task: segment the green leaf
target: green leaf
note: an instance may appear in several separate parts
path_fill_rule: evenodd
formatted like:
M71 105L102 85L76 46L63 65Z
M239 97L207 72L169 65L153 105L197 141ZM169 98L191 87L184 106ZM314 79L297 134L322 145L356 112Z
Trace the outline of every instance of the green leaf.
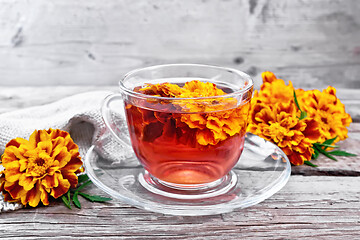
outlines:
M300 115L299 120L301 120L307 117L307 113L304 111L302 111L299 105L295 91L295 90L293 91L294 99L295 103L297 107L300 111Z
M337 138L337 136L333 137L335 138L329 139L323 142L323 144L326 144L331 145Z
M313 146L314 152L313 156L312 154L312 159L317 159L319 155L320 154L318 150Z
M302 112L302 111L299 105L295 91L294 89L293 94L295 103L298 109Z
M355 154L349 153L345 151L337 150L333 150L335 151L329 151L328 153L332 155L339 156L349 156L347 157L354 156L358 156Z
M303 111L301 111L301 114L299 120L301 120L307 117L307 113Z
M74 194L72 199L74 204L76 207L81 209L81 204L78 198L78 193L80 193L76 191Z
M320 147L316 145L313 145L318 151L327 157L335 161L336 161L338 160L334 157L330 155L330 154Z
M92 183L91 180L87 180L87 181L78 187L75 192L77 192L81 190L88 185Z
M80 192L79 193L79 194L88 200L92 202L104 202L112 200L111 198L103 197L95 195L90 195Z
M67 208L72 209L70 203L70 201L69 201L67 196L65 196L65 193L61 198L66 207L69 207ZM69 191L68 192L69 194Z
M339 148L339 146L326 144L324 143L314 143L314 145L319 145L317 146L325 147L324 150L326 150L328 148Z
M304 161L304 165L305 164L312 167L317 167L319 166L312 163L309 161Z
M78 178L78 182L79 184L88 180L89 180L89 176L88 178L87 174L81 174L83 175L79 175Z
M71 199L70 192L69 190L67 193L67 199L69 203L71 203Z
M113 199L109 198L108 198L95 195L91 195L80 192L80 190L81 190L92 183L92 182L86 174L85 174L78 176L78 183L82 184L75 189L70 190L65 194L61 197L62 201L64 202L65 206L72 210L71 203L72 201L77 208L81 208L81 204L79 200L78 195L82 196L86 199L92 202L105 202ZM71 197L71 192L73 193L72 198Z

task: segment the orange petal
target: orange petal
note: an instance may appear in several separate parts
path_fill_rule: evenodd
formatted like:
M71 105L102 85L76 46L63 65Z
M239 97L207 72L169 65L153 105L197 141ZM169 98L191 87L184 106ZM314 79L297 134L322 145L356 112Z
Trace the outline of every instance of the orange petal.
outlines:
M42 149L40 150L45 150L45 152L46 152L50 155L52 151L52 144L51 140L45 140L47 141L42 141L38 143L38 148Z
M32 189L37 180L32 177L29 177L24 174L22 174L19 179L19 185L23 187L24 189L24 190L28 191Z
M5 190L10 194L13 199L20 199L20 197L26 194L26 192L23 188L23 187L18 184L18 182L10 183L12 182L5 182L4 187Z
M47 175L41 180L41 184L46 188L50 189L51 188L58 187L59 183L59 180L58 180L60 173L56 173L52 175Z
M290 161L293 165L300 165L304 164L304 161L302 157L301 158L301 154L298 154L294 152L292 154L288 156Z
M196 133L196 139L198 143L205 146L211 144L211 145L215 145L217 143L214 138L213 131L212 133L209 129L206 129L202 130L198 130Z
M77 156L72 158L65 167L64 167L60 170L66 170L72 172L74 172L82 166L83 164L79 155L79 152Z
M211 129L219 132L224 124L225 123L218 118L214 116L208 116L207 118L206 127L209 129Z
M325 93L327 93L331 95L336 96L336 89L334 87L330 86L327 87L327 88L322 91Z
M243 126L234 118L230 118L228 119L223 119L222 121L224 122L223 131L232 136L240 132Z
M22 145L28 145L29 143L29 141L22 138L17 138L10 140L6 145L6 147L12 146L16 146L14 147L18 148Z
M263 81L264 82L268 82L270 83L276 80L277 79L274 73L273 73L269 71L266 71L261 74Z
M64 179L66 179L70 182L71 186L71 188L75 188L78 183L78 179L77 175L73 172L64 170L65 171L61 171L61 175L62 174Z
M3 174L2 173L1 171L0 174L0 192L4 190L5 178Z
M41 196L41 200L44 205L49 205L48 194L42 185L40 185L39 190L40 188Z
M6 147L3 155L2 156L2 163L6 169L5 165L9 162L20 160L26 158L22 155L23 153L23 149L20 149L14 146L8 146L10 147Z
M185 123L191 128L195 128L204 129L206 126L206 120L203 114L183 114L181 117L181 121Z
M53 166L48 169L47 172L48 175L54 175L56 171L60 170L59 169L58 165L59 163L58 161L54 161L53 164Z
M260 123L262 122L268 124L276 119L275 113L267 106L262 104L256 104L253 108L252 121L255 123Z
M59 162L59 168L61 168L65 166L71 159L71 154L68 152L66 147L57 147L52 154L52 157Z
M12 168L7 168L5 171L5 177L6 181L11 182L15 182L19 180L19 179L22 174L19 170L19 166L20 166L18 162L14 162L18 164L18 167Z
M61 196L66 193L69 189L70 188L70 184L68 180L67 179L63 179L62 175L60 173L58 180L59 180L59 184L58 187L52 189L50 194L55 198L57 198Z
M19 170L21 172L23 172L27 169L28 165L28 159L26 158L19 160L20 167Z
M317 142L321 136L321 134L319 130L319 126L317 122L313 119L311 119L305 118L304 120L306 124L306 128L303 132L304 136L313 142Z
M72 139L70 139L70 140L67 144L66 146L68 150L70 153L77 152L79 150L78 145L74 143Z
M20 200L16 199L13 199L10 194L9 192L5 191L2 192L4 199L4 201L9 202L17 202Z
M69 133L65 131L63 131L59 129L55 129L55 130L50 128L47 132L49 133L47 134L50 134L51 139L55 139L59 137L64 138L64 139L68 137L69 135Z
M27 204L28 202L31 207L35 207L39 204L41 196L40 185L39 183L36 183L35 187L29 191L27 192L25 201Z
M52 137L51 139L51 134L47 133L49 132L45 130L39 130L39 134L40 142L49 141L51 141Z
M60 137L56 137L58 138L52 139L52 142L53 150L54 152L56 148L60 146L60 147L65 146L65 139Z
M8 202L13 202L18 200L13 199L10 194L9 192L4 189L5 183L5 179L2 175L0 178L0 193L1 191L4 198L4 200Z
M220 132L212 131L213 133L214 139L217 144L219 141L222 141L226 139L227 138L227 134L225 132L221 131Z
M29 139L29 144L32 149L35 149L37 146L38 142L40 142L40 138L39 134L37 130L35 130L31 135Z

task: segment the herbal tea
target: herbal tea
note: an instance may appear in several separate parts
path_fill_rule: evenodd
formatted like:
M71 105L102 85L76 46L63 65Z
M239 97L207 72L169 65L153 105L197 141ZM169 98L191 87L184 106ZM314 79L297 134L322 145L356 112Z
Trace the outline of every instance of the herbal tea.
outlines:
M245 132L247 125L247 118L249 110L249 102L245 101L240 104L234 97L220 97L232 92L230 88L222 88L212 83L193 80L182 85L172 83L148 84L144 87L136 87L133 91L155 97L144 100L131 101L129 98L125 100L126 111L130 135L134 151L146 170L155 177L165 182L177 184L201 184L215 181L226 175L234 166L237 162L243 149ZM247 97L251 98L251 90Z

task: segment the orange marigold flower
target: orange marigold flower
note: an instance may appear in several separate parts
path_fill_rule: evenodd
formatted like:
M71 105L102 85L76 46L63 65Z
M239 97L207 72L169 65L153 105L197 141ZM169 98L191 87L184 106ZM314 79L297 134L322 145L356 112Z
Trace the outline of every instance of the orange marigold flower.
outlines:
M291 81L290 80L288 85L285 84L284 80L276 78L276 76L271 72L262 72L263 83L261 86L260 91L255 90L254 95L253 97L255 101L258 101L263 102L269 104L273 104L279 102L288 102L293 99L293 93L294 89Z
M307 118L300 120L297 115L297 110L293 101L286 103L280 102L272 105L268 105L263 103L254 103L250 114L251 118L248 130L249 131L269 141L273 142L279 146L289 158L290 162L295 165L300 165L307 161L311 160L311 157L314 152L312 144L318 141L321 135L320 134L317 122L310 118Z
M167 83L156 84L152 84L148 83L145 87L133 90L138 91L147 95L150 95L164 97L174 97L180 95L181 95L184 90L184 89L179 87L178 85Z
M311 160L313 152L312 144L320 140L321 134L317 123L314 119L309 117L301 120L299 118L300 114L300 110L295 106L293 93L294 89L291 81L287 86L282 79L277 79L273 73L269 72L262 73L263 83L259 92L255 91L254 97L251 101L252 107L250 114L250 122L247 130L261 137L278 145L285 153L289 158L290 162L295 165L300 165L307 161Z
M60 197L70 189L77 186L78 179L76 174L83 171L81 159L79 155L78 147L71 138L69 133L59 130L48 129L50 130L38 130L34 131L28 140L17 138L11 140L7 145L1 160L4 170L0 178L0 191L2 191L5 200L10 202L19 201L24 205L29 205L35 208L41 202L45 205L49 204L49 195L55 198Z
M216 145L217 143L226 139L230 136L233 136L242 132L245 133L250 103L248 103L240 107L223 111L209 113L191 114L182 114L181 121L187 124L190 128L197 129L196 136L197 142L201 145Z
M178 111L192 113L190 114L174 114L178 127L180 123L184 123L191 129L197 130L195 136L198 144L203 145L215 145L220 141L222 141L241 132L245 132L250 103L246 103L242 106L237 106L238 102L235 98L222 98L190 99L173 101L173 105L178 107ZM226 93L222 90L217 88L216 84L208 82L202 82L198 80L195 80L185 83L183 87L177 85L168 83L154 84L147 84L145 87L134 90L146 94L164 97L179 98L199 98L225 95ZM162 119L155 115L154 116L160 120ZM145 121L145 116L142 117Z
M301 89L294 90L291 80L287 86L282 79L278 79L273 73L269 72L262 73L263 81L260 91L256 91L252 100L251 121L247 130L277 144L288 156L292 164L299 165L310 160L313 152L312 144L316 142L320 142L337 137L337 141L347 138L347 127L352 121L350 115L346 113L344 105L337 99L335 88L329 87L321 92L318 90L305 91ZM307 117L300 120L301 111L296 106L294 102L294 91L295 91L301 110L307 113Z
M307 116L313 119L319 123L320 131L322 136L321 141L323 141L337 137L337 138L334 142L346 139L348 137L347 133L348 133L347 127L351 124L352 120L349 114L345 112L345 107L336 96L336 89L330 86L321 92L318 90L305 91L301 89L296 90L297 97L303 111L307 112Z
M218 88L217 88L216 84L209 82L203 82L196 80L192 80L194 81L186 82L183 88L184 89L188 91L185 91L181 94L176 97L185 97L189 98L189 97L193 98L196 97L207 97L225 95L226 93L222 90Z

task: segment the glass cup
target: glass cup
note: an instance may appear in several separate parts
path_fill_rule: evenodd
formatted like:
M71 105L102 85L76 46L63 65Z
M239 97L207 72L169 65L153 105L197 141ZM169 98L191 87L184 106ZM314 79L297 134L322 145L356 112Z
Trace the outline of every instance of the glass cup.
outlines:
M111 115L111 102L119 100L123 101L132 148L136 156L145 170L140 181L148 189L155 192L164 191L203 191L225 186L224 181L235 181L231 176L230 171L237 163L243 150L245 134L248 123L248 116L253 88L253 81L246 73L233 69L206 65L188 64L171 64L155 66L136 70L129 73L119 82L120 88L120 93L111 95L105 99L102 109L103 118L106 125L120 143L125 144L123 132L118 130L116 122ZM158 84L163 84L161 89L157 89ZM180 91L178 95L174 96L175 91ZM174 85L163 85L169 83Z

